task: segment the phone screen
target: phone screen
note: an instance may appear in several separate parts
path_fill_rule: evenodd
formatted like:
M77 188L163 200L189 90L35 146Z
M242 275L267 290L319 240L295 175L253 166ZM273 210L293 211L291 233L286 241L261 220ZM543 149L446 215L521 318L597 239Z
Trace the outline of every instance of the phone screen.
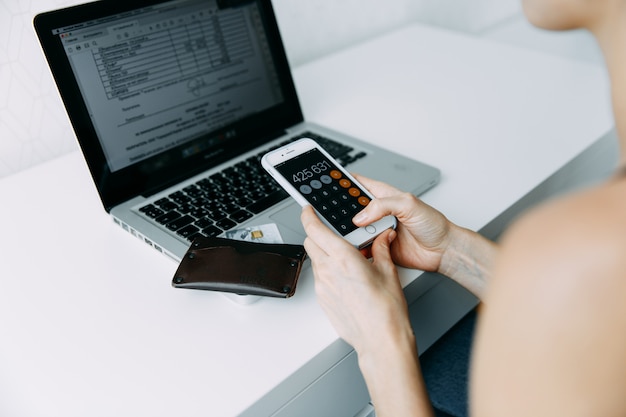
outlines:
M370 202L370 198L366 195L360 187L347 178L339 168L317 149L312 149L306 152L275 166L275 168L343 237L358 228L352 222L352 218Z

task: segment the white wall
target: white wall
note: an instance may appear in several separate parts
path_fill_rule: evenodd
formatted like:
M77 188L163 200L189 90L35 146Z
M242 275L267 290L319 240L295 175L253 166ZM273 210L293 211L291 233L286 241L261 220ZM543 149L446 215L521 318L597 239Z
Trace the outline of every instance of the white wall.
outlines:
M61 155L77 148L61 102L39 48L32 26L32 19L37 12L68 4L68 1L57 0L35 1L0 0L0 177Z
M32 29L32 19L37 12L80 3L75 0L0 0L0 177L64 154L77 148L70 126ZM419 21L435 24L454 29L476 33L518 12L518 0L384 0L274 0L274 4L290 60L293 65L299 65L315 58L412 22Z
M273 0L279 24L284 40L291 64L296 66L329 53L335 52L352 44L408 24L418 19L423 5L423 1L413 0L319 0L313 1Z
M429 23L458 30L477 34L498 24L517 14L521 14L521 0L425 0L421 11L420 20Z
M273 0L280 26L285 38L286 46L292 65L298 65L343 48L351 44L394 29L415 21L436 25L451 29L477 34L520 13L520 0L387 0L383 2L376 0L317 0L313 1Z

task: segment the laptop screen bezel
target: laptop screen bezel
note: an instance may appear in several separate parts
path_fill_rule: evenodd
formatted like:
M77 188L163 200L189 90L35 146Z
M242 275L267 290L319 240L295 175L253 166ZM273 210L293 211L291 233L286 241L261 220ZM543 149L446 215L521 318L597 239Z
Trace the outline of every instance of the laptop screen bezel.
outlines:
M282 103L221 128L206 136L207 140L223 135L236 136L233 140L226 142L216 155L215 149L209 149L184 159L179 159L165 166L155 163L159 156L145 160L117 171L111 172L79 87L59 36L53 34L53 30L135 9L165 2L164 0L129 0L123 1L104 0L38 14L34 20L34 26L79 144L104 207L107 212L117 205L137 196L148 196L175 184L267 142L275 138L289 127L303 121L303 116L273 8L270 0L233 0L219 1L227 6L237 7L238 3L257 3L266 29L266 33L284 98Z

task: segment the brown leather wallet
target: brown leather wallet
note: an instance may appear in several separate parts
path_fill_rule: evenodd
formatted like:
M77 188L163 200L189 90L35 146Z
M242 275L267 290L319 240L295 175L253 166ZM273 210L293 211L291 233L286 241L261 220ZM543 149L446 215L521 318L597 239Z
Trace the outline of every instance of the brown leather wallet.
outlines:
M201 238L194 240L181 262L172 281L173 287L229 292L240 294L287 298L292 296L295 292L297 282L306 253L302 245L256 243L222 238Z

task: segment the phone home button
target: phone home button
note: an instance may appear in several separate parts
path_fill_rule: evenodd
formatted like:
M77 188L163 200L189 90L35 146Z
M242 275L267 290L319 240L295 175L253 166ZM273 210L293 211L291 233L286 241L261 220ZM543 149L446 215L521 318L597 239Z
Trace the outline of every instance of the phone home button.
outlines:
M365 231L369 233L369 234L373 234L376 233L376 227L372 225L369 225L365 227Z

